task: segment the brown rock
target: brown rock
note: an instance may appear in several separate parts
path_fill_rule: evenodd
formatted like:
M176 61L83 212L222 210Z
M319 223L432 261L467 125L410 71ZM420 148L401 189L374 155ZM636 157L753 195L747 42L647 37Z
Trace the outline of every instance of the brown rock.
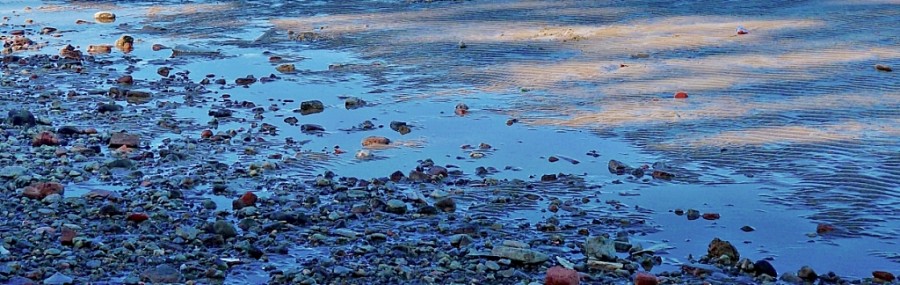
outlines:
M56 194L62 195L64 192L64 187L62 184L55 182L40 182L24 188L23 195L26 197L39 200L44 198L49 195Z
M277 65L276 70L282 73L292 73L296 71L295 66L294 64L282 64L278 66Z
M89 45L87 51L88 53L95 54L102 54L109 53L113 50L111 45Z
M201 133L201 138L207 139L213 136L213 132L212 131L207 129L208 130L203 130Z
M132 213L127 216L126 220L138 223L145 221L149 219L149 215L145 213Z
M895 280L895 276L892 273L884 271L874 271L872 274L874 278L882 280L888 282L892 282Z
M634 282L635 285L655 285L659 284L658 280L656 276L652 274L643 272L640 272L635 275Z
M74 239L76 235L76 232L72 229L64 227L61 232L60 241L62 245L70 245L68 246L74 245Z
M892 68L889 66L880 64L876 64L875 67L876 70L888 72L892 72Z
M128 35L122 35L115 43L116 47L120 50L126 53L128 53L132 51L133 50L134 38Z
M168 77L171 70L171 68L167 67L160 67L159 69L158 67L157 74L158 74L163 77Z
M61 49L59 54L61 58L80 60L82 59L82 52L77 50L74 46L70 45L67 45Z
M717 220L720 218L720 214L716 213L705 213L702 215L703 219L710 220Z
M132 76L130 75L126 75L117 79L117 83L120 84L130 85L133 84L134 81Z
M811 267L807 266L803 266L797 273L797 276L805 281L809 282L813 282L818 279L818 275L817 274Z
M385 137L377 136L371 136L364 138L362 141L362 146L366 147L369 146L385 146L390 144L391 140Z
M834 226L827 224L818 224L817 227L816 232L821 235L821 234L825 234L835 231Z
M676 177L675 176L675 175L671 173L664 171L658 170L654 170L651 174L653 178L657 179L670 180Z
M129 90L130 91L126 91L125 96L126 101L130 103L137 104L145 103L147 102L151 99L152 95L150 92L143 91Z
M456 204L454 199L450 197L446 197L441 199L440 199L435 202L434 206L442 211L447 212L454 212L456 209Z
M565 268L560 266L555 266L548 269L546 275L544 285L578 285L580 282L580 276L578 272L574 270Z
M140 136L136 134L132 134L121 132L117 133L112 133L109 143L109 147L113 148L117 148L123 146L135 148L140 145Z
M59 145L59 141L57 137L56 137L54 133L47 131L45 131L35 136L32 142L32 146L37 147L45 145L51 146L55 146Z
M710 243L708 247L708 257L713 258L719 258L723 256L729 256L731 264L739 260L740 256L738 252L734 246L729 242L720 240L719 238L714 238Z

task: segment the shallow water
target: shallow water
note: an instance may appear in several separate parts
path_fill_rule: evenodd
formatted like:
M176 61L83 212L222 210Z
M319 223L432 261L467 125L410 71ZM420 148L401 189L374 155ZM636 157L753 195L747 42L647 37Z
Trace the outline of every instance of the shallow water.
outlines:
M276 104L281 110L265 113L262 121L279 127L271 141L308 140L300 153L322 158L310 164L318 169L296 169L304 177L326 170L353 177L383 177L396 170L407 172L425 158L456 166L473 179L476 166L497 168L492 178L534 180L547 173L572 173L594 186L585 193L571 193L551 187L536 190L538 194L572 200L585 195L644 209L640 215L654 230L639 238L675 246L665 255L669 264L653 270L664 270L705 253L708 240L717 237L734 242L743 256L756 260L769 257L780 272L797 270L803 265L852 277L868 277L873 269L897 269L898 199L900 192L896 130L900 95L895 74L839 72L852 61L869 69L877 61L896 62L896 51L880 51L856 56L859 49L845 50L839 39L877 49L896 43L896 26L867 32L847 21L833 29L846 32L812 47L792 41L795 37L820 38L819 30L775 37L805 49L837 45L824 53L782 54L787 64L771 70L756 65L773 59L762 55L733 58L728 56L747 43L665 39L656 44L674 44L674 50L653 45L654 36L640 35L652 43L636 49L611 44L615 61L577 48L556 48L540 41L511 48L477 35L490 29L474 25L472 35L411 35L417 14L430 6L403 6L392 1L368 2L352 9L366 16L343 15L342 4L316 3L294 4L311 10L281 14L261 9L266 1L248 1L246 12L214 1L237 25L222 25L213 12L178 15L179 3L153 17L156 3L112 4L68 3L53 11L38 7L63 2L7 1L0 5L3 15L27 5L35 9L9 21L19 24L27 18L68 31L61 42L82 46L113 41L125 32L141 40L131 55L141 59L132 75L137 79L156 80L156 68L164 64L198 82L208 73L232 83L236 77L277 75L280 80L243 87L210 85L212 105L223 105L222 94L263 107ZM638 5L612 13L605 21L637 20L617 25L640 24L667 32L693 35L682 26L719 31L734 22L756 22L753 16L736 17L709 23L692 18L697 8L684 1L656 10ZM272 27L270 19L296 20L311 22L339 21L330 28L346 29L351 38L321 45L284 40L284 30L278 29L280 40L262 45L251 42ZM612 158L635 166L667 160L680 175L674 182L646 179L631 180L608 173L606 164ZM472 207L467 210L509 222L539 222L551 215L532 207L501 209ZM802 29L820 23L803 21L803 16L834 17L829 10L807 16L799 4L777 11L791 16L788 23L759 23L751 35L766 34L766 28ZM150 44L188 44L220 50L222 57L169 57L169 51L150 51ZM384 37L376 7L411 12L396 27L402 36ZM362 137L383 135L397 142L392 148L371 150L374 159L355 159ZM576 14L540 22L569 24L589 40L605 32L577 26L593 18ZM75 19L89 20L98 9L114 9L120 17L115 24L74 25ZM623 60L654 75L645 77L617 67L626 53L653 51L648 61ZM176 109L176 117L205 124L209 105ZM720 221L690 220L670 212L677 208L720 213ZM283 121L291 116L326 128L323 134L305 134ZM326 106L325 112L304 116L293 112L302 100L321 100ZM297 74L278 74L268 58L276 54L297 65ZM842 231L840 235L810 237L819 222L835 223ZM316 254L297 247L291 256L272 262L280 267ZM484 158L473 159L462 145L491 144ZM371 106L347 111L342 95L365 99ZM470 4L434 4L449 11L493 6L477 1ZM459 39L467 39L467 52L481 55L466 58L450 54ZM387 126L395 119L412 125L412 133L401 136ZM370 131L344 131L367 119L384 127ZM687 89L692 97L687 103L670 100L671 89ZM359 72L328 72L331 64L360 64ZM714 75L726 71L717 61L737 61L738 70L722 78ZM234 283L265 281L264 271L230 280ZM898 15L896 4L885 4L890 9L874 16L880 21ZM460 15L423 12L438 24ZM236 119L221 119L219 130L246 126ZM452 112L458 102L466 102L473 111L464 117ZM605 207L587 205L589 215L616 215ZM740 1L741 9L775 9L752 1ZM164 26L171 30L161 33L140 32L143 25ZM236 109L235 118L253 118L250 109ZM220 208L230 207L230 197L214 197ZM512 17L479 13L464 19ZM459 199L473 206L483 193ZM578 160L549 163L549 155ZM124 56L116 51L98 58L120 59ZM240 162L241 157L225 157L225 164ZM521 118L524 122L506 126L509 118ZM757 229L747 234L739 229L747 224ZM547 38L573 36L549 31ZM56 53L58 42L40 52ZM186 130L181 136L196 136L200 130ZM372 30L353 31L368 22ZM348 153L332 155L335 145ZM851 108L838 102L845 98L855 105ZM254 272L255 264L238 269ZM192 22L211 25L184 27ZM689 69L694 63L709 68ZM652 16L668 16L654 23ZM665 10L679 15L657 15ZM440 63L459 59L446 67ZM585 154L596 150L598 158Z

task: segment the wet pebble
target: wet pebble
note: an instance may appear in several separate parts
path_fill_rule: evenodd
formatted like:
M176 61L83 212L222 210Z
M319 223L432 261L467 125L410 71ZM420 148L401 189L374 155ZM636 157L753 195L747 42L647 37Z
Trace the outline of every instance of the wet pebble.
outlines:
M548 269L544 281L544 285L578 285L580 282L580 276L578 272L574 270L565 268L560 266L555 266Z
M361 143L363 147L370 146L385 146L390 144L391 140L385 137L377 136L371 136L364 138Z
M515 261L531 264L542 263L549 260L549 256L541 252L540 252L526 248L513 247L509 246L495 246L491 251L492 255L502 258L506 258Z
M614 242L608 237L604 235L599 235L601 236L588 237L584 245L584 253L587 258L602 261L615 261L617 257Z
M101 12L96 12L94 15L94 19L102 23L110 23L115 21L117 16L113 13L108 11L99 11Z
M51 285L63 285L74 284L74 279L61 273L57 272L52 275L44 280L42 284Z
M166 264L162 264L146 270L141 273L141 280L149 281L155 284L174 283L179 283L183 278L182 274L180 273L178 269L173 266Z
M718 238L715 238L709 243L707 255L710 258L716 258L720 263L728 265L732 264L738 261L740 257L740 255L737 250L730 242L722 240Z
M701 216L700 212L698 210L694 209L688 209L686 213L686 216L688 220L696 220L700 218Z
M275 67L276 71L283 73L292 73L296 71L295 65L293 64L281 64Z
M634 280L634 284L637 285L655 285L659 284L658 278L654 275L649 273L644 272L640 272L635 275Z
M367 102L357 97L350 97L345 99L345 108L349 110L350 109L355 109L363 107L367 105Z
M407 211L407 207L406 203L400 200L394 199L392 199L387 201L385 211L390 213L399 214L401 215L406 213Z
M879 280L886 282L892 282L896 279L894 275L892 273L885 271L873 271L872 273L873 277Z
M797 273L796 275L801 279L807 282L815 282L818 278L819 277L817 273L811 267L807 266L803 266Z
M131 148L137 148L140 144L140 139L141 139L140 135L121 132L113 133L110 137L109 143L109 147L114 148L122 147L123 146Z
M325 107L321 101L317 100L312 100L306 101L301 102L299 112L302 115L308 115L323 112Z
M221 236L226 239L237 236L237 232L233 224L227 221L221 220L217 220L213 225L213 232Z
M304 124L302 125L301 126L301 132L308 133L318 133L323 132L326 130L323 126L315 124Z
M8 111L8 115L5 123L15 126L32 126L36 125L36 120L34 115L29 111L21 109L17 109Z
M771 263L765 260L757 260L753 265L753 267L757 276L760 275L764 274L773 277L777 277L777 271Z
M406 122L398 121L392 121L389 126L393 130L403 135L410 133L411 131L410 127L408 126Z

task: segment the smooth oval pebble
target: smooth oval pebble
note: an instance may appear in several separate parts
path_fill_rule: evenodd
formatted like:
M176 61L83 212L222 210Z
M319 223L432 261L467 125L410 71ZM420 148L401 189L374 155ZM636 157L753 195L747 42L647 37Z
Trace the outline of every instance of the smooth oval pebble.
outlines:
M114 22L117 16L113 13L108 11L101 11L94 14L94 18L99 22L106 23Z

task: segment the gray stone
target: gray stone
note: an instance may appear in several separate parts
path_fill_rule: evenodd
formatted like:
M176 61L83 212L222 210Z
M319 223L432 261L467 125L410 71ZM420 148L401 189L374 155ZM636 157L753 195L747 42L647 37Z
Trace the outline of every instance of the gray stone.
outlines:
M155 284L168 283L177 283L181 282L182 278L182 274L174 267L170 265L166 264L162 264L155 267L146 270L141 273L141 279L144 280L149 281Z
M52 285L57 285L74 284L74 279L61 273L57 272L43 281L43 284Z
M237 232L235 228L232 224L228 222L223 220L219 220L214 223L213 228L215 233L220 235L226 239L228 238L237 236Z
M503 246L496 246L491 250L491 254L497 257L506 258L516 261L532 264L538 263L542 263L548 260L549 256L543 253L529 249L513 247Z
M14 179L20 176L25 174L27 170L26 168L19 166L7 166L0 169L0 177Z
M187 226L179 226L181 227L177 228L175 234L185 239L186 240L194 240L200 234L199 230L193 227Z
M34 115L30 112L26 110L19 109L17 110L9 110L6 123L15 126L32 126L36 125L36 120Z
M459 247L465 247L472 243L473 242L473 238L467 234L457 234L450 237L450 243L452 246Z
M616 258L616 253L614 243L610 238L600 235L602 236L588 237L584 246L585 254L589 259L593 259L603 261L615 261L617 257Z
M387 201L385 211L390 213L401 214L401 215L406 213L407 211L407 207L406 203L400 200L394 199L390 199L392 200Z

